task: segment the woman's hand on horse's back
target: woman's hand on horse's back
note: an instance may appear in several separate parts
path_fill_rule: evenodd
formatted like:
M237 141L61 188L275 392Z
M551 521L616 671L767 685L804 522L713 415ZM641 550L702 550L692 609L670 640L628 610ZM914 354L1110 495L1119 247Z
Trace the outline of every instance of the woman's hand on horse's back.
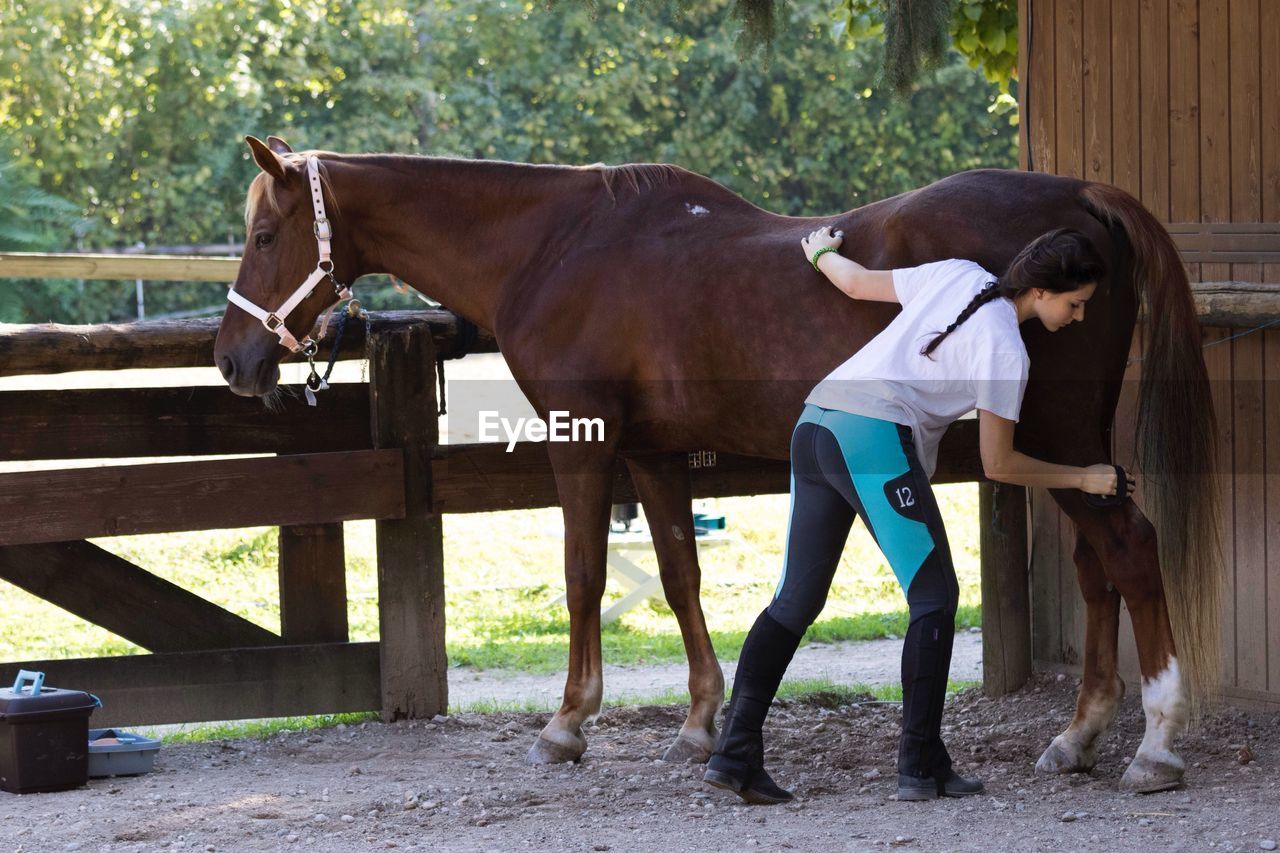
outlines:
M838 249L843 243L843 231L832 231L831 226L824 226L815 230L800 241L805 254L806 260L811 260L814 253L821 249L829 247Z

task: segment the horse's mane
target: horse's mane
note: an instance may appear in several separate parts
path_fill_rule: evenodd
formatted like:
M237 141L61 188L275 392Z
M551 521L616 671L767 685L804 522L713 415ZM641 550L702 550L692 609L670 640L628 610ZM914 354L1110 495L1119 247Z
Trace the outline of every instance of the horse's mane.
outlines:
M459 163L500 167L518 166L522 169L579 173L595 171L599 174L605 191L615 203L620 192L628 191L638 196L655 188L671 185L690 173L680 167L667 164L635 164L609 165L601 163L578 166L569 166L557 164L529 164L492 160L477 160L438 156L431 159L455 161ZM246 228L250 225L254 214L263 203L279 216L282 211L276 194L278 182L266 172L261 172L252 179L246 198L245 209ZM306 157L313 154L323 155L328 152L308 151L282 154L283 159L292 163L305 163ZM337 155L347 158L377 158L382 160L417 159L414 155ZM336 200L322 155L320 162L320 175L330 198Z

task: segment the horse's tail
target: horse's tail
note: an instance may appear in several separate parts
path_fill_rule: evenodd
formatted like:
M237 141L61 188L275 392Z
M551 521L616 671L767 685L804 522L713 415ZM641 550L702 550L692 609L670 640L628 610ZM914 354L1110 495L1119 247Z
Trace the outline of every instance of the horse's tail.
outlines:
M1221 561L1218 495L1213 473L1216 455L1215 419L1206 368L1202 357L1200 328L1186 272L1173 241L1159 221L1128 193L1110 185L1091 183L1081 191L1085 205L1102 221L1123 229L1134 255L1133 272L1136 293L1147 298L1146 329L1136 433L1145 494L1157 529L1158 554L1180 666L1194 710L1212 701L1218 692L1220 672L1220 613L1223 574Z

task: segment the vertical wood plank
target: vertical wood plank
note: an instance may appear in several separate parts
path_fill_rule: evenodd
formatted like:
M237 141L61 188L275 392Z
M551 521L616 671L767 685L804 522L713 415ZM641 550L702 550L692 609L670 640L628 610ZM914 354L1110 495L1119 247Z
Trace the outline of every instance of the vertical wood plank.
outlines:
M1056 71L1055 0L1029 0L1031 43L1029 47L1030 65L1028 72L1030 79L1026 81L1031 103L1025 117L1029 130L1029 147L1027 153L1029 168L1042 172L1057 173L1056 140L1056 96L1055 77Z
M1222 524L1220 535L1223 549L1222 562L1227 571L1223 594L1222 635L1223 685L1237 686L1235 609L1231 604L1235 599L1236 590L1234 574L1234 496L1232 466L1233 438L1234 433L1231 379L1231 344L1221 342L1231 335L1228 329L1206 329L1204 336L1204 355L1218 427L1216 451L1214 462L1214 479L1220 500Z
M1085 0L1083 18L1083 67L1084 179L1112 183L1112 72L1111 49L1111 0Z
M980 545L982 578L983 676L984 693L992 697L1010 694L1025 684L1031 673L1031 620L1028 581L1026 490L1021 487L983 481L979 485Z
M285 644L295 645L329 642L347 642L348 632L344 537L342 523L327 524L286 526L279 529L279 571L281 636Z
M1258 594L1267 586L1265 529L1266 513L1264 470L1266 433L1264 426L1263 371L1263 337L1253 334L1234 340L1232 389L1234 434L1234 492L1235 524L1234 528L1236 652L1237 686L1264 691L1267 685L1266 596Z
M1111 4L1111 34L1110 41L1111 75L1112 183L1138 198L1142 198L1141 177L1142 164L1141 91L1141 39L1139 31L1140 5L1122 0Z
M1170 217L1173 222L1200 222L1200 155L1199 22L1197 0L1170 0L1169 15L1169 69L1170 107L1169 112L1170 140L1169 153ZM1188 272L1192 281L1201 281L1199 264L1188 264Z
M1261 164L1262 174L1261 201L1263 222L1280 221L1280 4L1266 0L1259 5L1259 32L1261 116ZM1280 330L1265 331L1264 352L1266 427L1270 444L1266 461L1267 471L1268 542L1280 542L1280 451L1273 436L1280 435ZM1268 552L1267 605L1268 690L1280 693L1280 547L1274 546ZM1280 264L1267 264L1262 269L1263 281L1280 283Z
M1140 72L1141 178L1141 197L1146 207L1162 222L1170 222L1170 85L1169 62L1169 0L1142 0L1140 26Z
M1225 0L1199 0L1198 9L1184 4L1174 22L1175 44L1184 45L1182 54L1173 46L1174 80L1191 86L1191 74L1179 77L1176 57L1183 54L1198 76L1194 109L1191 91L1182 92L1188 100L1174 103L1187 108L1187 121L1174 127L1174 148L1191 158L1190 148L1182 149L1177 142L1198 127L1199 142L1197 184L1182 185L1176 163L1173 181L1175 213L1179 203L1179 190L1187 195L1182 199L1188 218L1174 217L1179 221L1223 222L1230 218L1230 169L1228 135L1227 25ZM1222 653L1232 658L1226 669L1231 685L1240 686L1238 609L1233 605L1239 592L1237 537L1240 525L1236 512L1235 439L1236 431L1233 378L1234 343L1225 342L1211 348L1211 379L1218 387L1214 402L1221 424L1230 428L1220 432L1219 471L1223 500L1231 509L1224 519L1222 538L1229 583L1224 599L1230 614L1230 645ZM1229 267L1218 263L1190 264L1195 281L1221 281L1229 275ZM1191 217L1191 191L1198 190L1199 217ZM1218 330L1216 339L1225 341L1235 330Z
M1232 186L1230 133L1231 125L1229 106L1238 98L1229 76L1229 0L1200 0L1199 16L1200 194L1200 222L1230 222L1232 210L1231 194ZM1230 280L1230 264L1206 263L1201 265L1201 281L1219 281Z
M1266 605L1266 629L1259 635L1264 638L1267 660L1267 690L1273 693L1280 693L1280 545L1270 545L1267 550L1267 569L1265 595ZM1276 384L1280 376L1280 331L1268 330L1263 335L1264 404L1265 430L1270 437L1280 434L1280 387ZM1263 532L1265 543L1280 543L1280 448L1276 447L1275 438L1270 438L1270 446L1264 447L1266 524Z
M1262 210L1261 131L1262 109L1260 39L1257 31L1260 25L1258 0L1231 0L1229 8L1229 97L1223 99L1228 102L1230 115L1230 173L1231 221L1243 223L1260 222ZM1261 282L1261 270L1257 264L1235 264L1229 276L1230 280ZM1279 79L1273 85L1273 89L1280 85Z
M447 660L445 650L445 614L442 517L433 511L430 460L438 439L435 350L429 327L425 324L378 334L371 343L369 359L372 429L375 447L400 447L405 455L405 518L377 522L381 678L383 694L382 715L385 720L428 717L447 712Z
M1030 138L1028 108L1030 104L1028 85L1030 78L1029 69L1036 66L1030 60L1030 35L1031 5L1034 0L1017 0L1018 29L1017 89L1019 120L1018 134L1019 170L1030 171L1028 142Z
M1083 81L1083 63L1082 0L1055 0L1055 52L1056 174L1080 178L1084 177Z
M1262 222L1280 222L1280 3L1264 0L1259 9L1260 74L1261 162L1262 181L1261 188ZM1267 264L1263 271L1264 282L1280 282L1280 264Z
M1267 595L1258 593L1268 589L1267 501L1266 340L1261 334L1254 334L1235 340L1233 386L1235 433L1236 580L1237 668L1239 685L1262 691L1268 690ZM1228 21L1229 111L1231 221L1260 222L1262 213L1261 134L1262 111L1259 0L1230 0ZM1231 280L1260 282L1263 268L1256 264L1238 264L1227 267Z

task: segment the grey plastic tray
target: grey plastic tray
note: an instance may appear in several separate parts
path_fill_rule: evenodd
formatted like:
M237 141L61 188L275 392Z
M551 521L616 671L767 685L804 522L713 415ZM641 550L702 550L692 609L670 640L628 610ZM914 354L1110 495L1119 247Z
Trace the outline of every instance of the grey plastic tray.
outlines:
M155 758L161 747L160 741L124 731L109 729L90 729L88 733L89 738L88 763L88 777L95 778L146 774L153 769ZM122 742L117 745L94 745L93 741L112 734Z

